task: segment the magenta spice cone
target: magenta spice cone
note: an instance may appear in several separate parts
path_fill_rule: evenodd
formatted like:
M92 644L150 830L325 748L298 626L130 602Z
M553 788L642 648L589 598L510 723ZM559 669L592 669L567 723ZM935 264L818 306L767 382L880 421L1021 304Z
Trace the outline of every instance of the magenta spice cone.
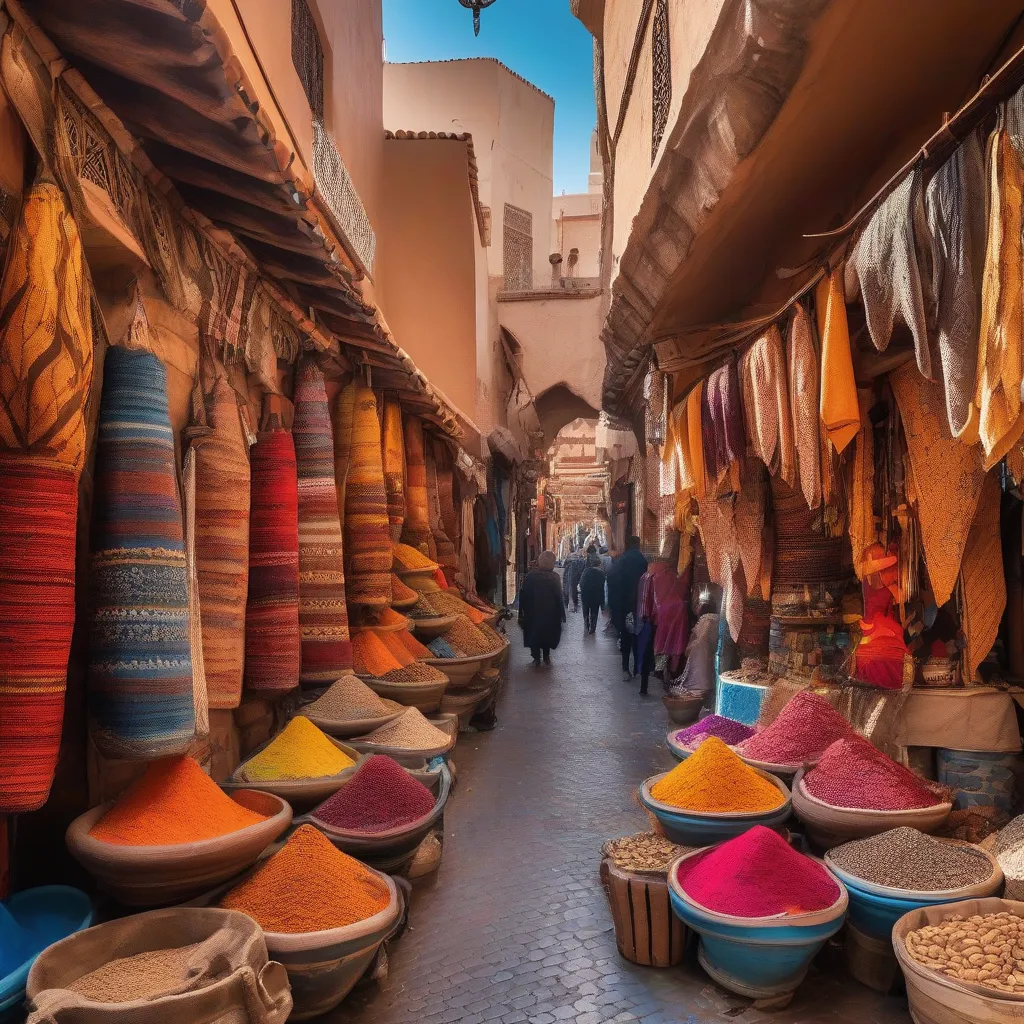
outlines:
M824 698L810 691L801 691L792 697L772 724L748 739L739 749L742 756L765 763L784 765L800 765L807 761L816 759L835 741L852 734L850 725Z
M428 789L389 757L377 754L368 758L345 785L314 811L314 816L327 824L343 830L375 833L387 831L416 820L430 812L435 805L435 798Z
M719 715L710 715L696 723L675 733L674 739L685 747L695 747L704 739L710 736L716 737L729 745L737 744L754 735L754 729L737 721Z

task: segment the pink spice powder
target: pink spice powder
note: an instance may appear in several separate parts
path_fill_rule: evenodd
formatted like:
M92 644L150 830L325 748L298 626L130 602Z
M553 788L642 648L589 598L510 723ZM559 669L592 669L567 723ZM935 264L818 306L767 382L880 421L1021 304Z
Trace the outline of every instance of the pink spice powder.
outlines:
M941 802L940 798L926 786L923 780L907 768L895 762L864 739L856 735L851 735L832 744L814 767L803 776L802 784L810 795L835 807L881 810L903 810L929 807Z
M794 850L775 832L762 826L756 826L741 835L701 855L684 861L678 868L677 879L685 894L706 909L731 916L757 918L819 911L831 907L840 897L839 885L820 864Z
M850 726L825 698L810 691L801 691L794 695L771 724L748 740L739 748L741 755L762 762L783 765L797 765L819 757L833 742L852 733Z

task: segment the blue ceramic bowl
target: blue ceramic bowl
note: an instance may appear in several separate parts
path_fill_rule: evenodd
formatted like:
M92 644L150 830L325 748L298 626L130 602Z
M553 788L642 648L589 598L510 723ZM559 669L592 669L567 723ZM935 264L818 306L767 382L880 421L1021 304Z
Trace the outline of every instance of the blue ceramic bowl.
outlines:
M30 968L37 957L46 947L92 925L94 910L90 898L81 890L61 885L51 885L25 890L14 895L4 905L21 932L23 961L4 977L0 977L0 1014L22 1003Z
M787 820L791 812L791 800L789 790L781 780L765 772L758 773L777 786L785 799L782 805L770 811L750 814L720 813L703 813L692 811L683 811L660 802L651 797L650 788L662 778L664 773L645 780L639 788L640 803L655 816L669 839L676 844L691 847L707 847L734 838L756 825L777 828Z
M701 855L706 850L697 850L682 856L669 867L668 878L671 905L674 913L700 936L699 961L709 975L724 988L750 998L767 998L794 991L803 980L811 962L827 940L842 928L848 904L847 890L841 881L835 880L841 891L836 903L825 911L774 918L744 918L714 913L692 901L679 886L677 876L679 865L688 858Z

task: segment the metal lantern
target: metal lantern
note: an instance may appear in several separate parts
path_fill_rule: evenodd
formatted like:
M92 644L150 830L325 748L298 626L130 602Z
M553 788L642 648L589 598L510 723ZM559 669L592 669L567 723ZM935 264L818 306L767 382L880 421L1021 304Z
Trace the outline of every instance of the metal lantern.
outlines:
M480 24L480 11L489 6L496 0L458 0L463 7L473 11L473 16L474 34L479 36Z

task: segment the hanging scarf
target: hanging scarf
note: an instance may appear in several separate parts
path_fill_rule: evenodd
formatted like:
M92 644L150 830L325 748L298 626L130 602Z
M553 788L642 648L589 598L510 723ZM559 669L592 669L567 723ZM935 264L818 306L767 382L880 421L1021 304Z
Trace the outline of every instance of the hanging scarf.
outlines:
M705 469L708 480L716 485L721 483L732 465L744 456L746 448L737 361L731 360L710 374L705 381L702 402L702 446Z
M699 381L687 396L687 446L690 470L689 474L695 494L699 499L705 496L707 489L703 452L702 409L703 381Z
M874 490L874 437L869 415L871 400L870 392L865 391L858 393L861 429L855 440L855 448L851 477L850 500L850 519L849 530L854 571L861 581L864 577L863 567L865 552L878 540L873 510Z
M787 388L785 362L780 331L773 325L749 347L740 360L740 379L749 451L763 461L772 475L777 475L791 485L795 482L796 467L792 417Z
M747 597L758 595L767 600L770 595L770 570L768 574L768 590L763 589L764 577L762 566L763 539L766 515L768 489L765 467L756 459L746 458L741 463L741 487L736 499L734 514L734 524L737 546L744 573Z
M789 326L788 349L789 393L800 487L809 508L814 509L822 503L820 455L819 372L817 355L814 346L811 320L805 308L797 303Z
M861 427L842 280L844 275L840 266L816 286L816 306L821 353L820 419L826 434L836 452L841 454Z

